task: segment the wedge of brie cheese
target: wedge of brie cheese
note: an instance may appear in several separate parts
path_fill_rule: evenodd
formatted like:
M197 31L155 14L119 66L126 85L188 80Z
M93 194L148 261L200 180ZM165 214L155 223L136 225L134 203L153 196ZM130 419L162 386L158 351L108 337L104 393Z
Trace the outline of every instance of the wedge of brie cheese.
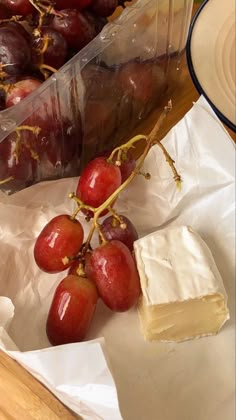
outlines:
M229 317L229 312L227 306L227 297L223 282L212 255L208 247L201 237L188 226L179 226L152 233L136 241L134 245L135 256L140 277L142 292L138 308L140 317L141 329L146 340L173 341L177 342L208 335L216 334Z

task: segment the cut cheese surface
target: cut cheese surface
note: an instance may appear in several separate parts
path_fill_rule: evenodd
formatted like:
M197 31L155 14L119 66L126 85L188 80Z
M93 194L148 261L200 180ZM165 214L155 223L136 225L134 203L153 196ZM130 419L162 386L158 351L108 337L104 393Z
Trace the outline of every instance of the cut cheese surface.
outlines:
M227 306L227 298L222 279L209 249L201 237L188 226L180 226L155 232L134 242L135 255L141 283L142 295L139 304L139 311L141 326L144 337L148 340L175 341L183 341L189 339L217 333L221 327L229 317L229 312Z

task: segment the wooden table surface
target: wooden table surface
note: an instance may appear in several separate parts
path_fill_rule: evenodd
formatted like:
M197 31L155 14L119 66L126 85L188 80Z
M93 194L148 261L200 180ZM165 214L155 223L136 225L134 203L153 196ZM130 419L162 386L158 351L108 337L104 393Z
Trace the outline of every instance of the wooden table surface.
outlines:
M0 420L10 419L13 420L52 420L61 419L65 420L79 418L72 413L62 404L42 385L17 363L0 350ZM181 80L177 88L172 96L173 109L166 120L160 132L161 137L165 135L185 114L192 106L192 103L198 99L199 95L194 87L188 72L186 61L183 64L183 68ZM145 133L149 132L157 118L158 114L161 110L155 110L146 121L142 123L138 130L139 133ZM232 131L228 129L230 135L236 142L236 135Z

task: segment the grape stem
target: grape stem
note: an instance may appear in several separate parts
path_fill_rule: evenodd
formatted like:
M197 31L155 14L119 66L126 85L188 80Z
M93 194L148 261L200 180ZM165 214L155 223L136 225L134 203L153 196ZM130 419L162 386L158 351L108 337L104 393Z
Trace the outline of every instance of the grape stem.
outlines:
M162 124L167 115L172 110L172 103L169 101L149 135L138 135L132 138L126 143L114 149L107 159L108 162L112 162L117 155L118 162L122 152L132 148L136 142L145 139L146 141L146 145L142 155L141 155L135 168L130 175L109 197L106 201L96 208L85 204L73 193L68 196L75 200L79 208L74 213L72 217L73 219L83 208L93 213L93 219L91 229L82 252L84 256L88 249L95 229L97 229L102 242L103 243L107 242L101 230L98 220L103 211L107 210L121 223L122 221L111 206L112 204L123 190L129 185L136 175L143 174L146 179L150 179L150 174L144 174L140 170L150 149L154 145L158 145L161 149L173 173L173 177L177 185L180 186L181 182L181 178L174 165L174 161L169 154L161 142L162 141L156 137Z
M120 152L122 152L122 150L133 148L135 143L141 140L147 140L147 137L149 136L143 135L137 135L131 139L126 143L125 144L118 147L114 149L110 155L107 160L108 162L112 162L116 154L118 153L119 154L117 156L119 161L120 157Z
M1 180L0 181L0 185L2 185L8 182L9 182L15 178L12 176L9 177L5 179Z
M4 23L13 22L11 21L15 22L19 21L22 17L21 15L15 15L10 18L6 19L2 19L0 20L0 24Z
M58 12L54 9L51 1L43 1L33 0L29 0L29 1L33 6L40 14L42 16L49 14L52 14L60 17L64 16L62 14ZM42 4L44 3L48 4L46 5Z
M171 157L165 148L162 143L157 141L157 142L154 143L157 144L161 149L166 159L166 160L170 166L172 170L174 175L173 177L178 187L180 186L181 182L181 178L176 169L174 165L175 162Z
M39 15L43 14L44 14L44 13L38 5L37 6L37 1L31 0L28 1L32 4L32 6L41 14Z
M50 44L51 40L51 38L50 37L46 35L47 36L43 36L42 40L43 42L43 46L40 48L36 49L36 51L39 55L43 55L47 50ZM37 32L34 33L37 35ZM40 33L39 29L38 30ZM55 70L54 68L53 70Z
M78 198L74 193L70 193L69 196L69 198L74 199L75 202L77 203L78 207L70 218L75 219L76 216L81 209L84 209L89 211L94 214L97 209L91 206L84 204L83 201Z
M3 66L1 63L0 68L0 80L4 80L8 75L7 73L2 70L2 66Z
M45 64L41 64L40 66L39 64L39 68L40 72L42 70L47 70L53 73L57 72L57 69L56 69L51 66Z
M94 223L98 219L100 215L118 196L129 184L139 172L148 153L151 147L155 144L161 142L156 139L159 130L165 118L172 108L171 100L170 101L160 116L152 131L148 136L144 136L140 135L135 137L126 143L125 147L129 146L129 145L133 146L134 142L137 141L137 137L139 137L138 141L142 138L146 138L146 145L144 151L139 160L135 168L131 174L121 185L101 206L95 209L94 216ZM172 171L174 164L172 160L168 160L168 163L171 165ZM177 171L173 174L176 176ZM180 181L180 177L178 174L179 179ZM165 149L163 145L161 146ZM123 147L125 146L120 146Z
M126 229L126 224L124 222L122 217L118 215L114 209L110 206L108 206L108 209L111 214L112 214L113 218L117 220L119 224L122 229Z
M8 84L0 83L0 89L1 89L6 93L4 94L8 94L14 86L13 84Z
M23 126L19 126L14 130L17 132L24 130L27 130L32 132L33 134L38 135L40 133L41 129L41 128L37 126L21 125Z

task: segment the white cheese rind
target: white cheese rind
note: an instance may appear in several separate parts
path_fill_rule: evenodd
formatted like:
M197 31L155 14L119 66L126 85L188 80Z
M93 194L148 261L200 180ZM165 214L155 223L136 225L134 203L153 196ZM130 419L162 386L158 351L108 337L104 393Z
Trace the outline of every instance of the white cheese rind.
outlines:
M142 288L142 296L139 306L139 310L141 321L141 327L146 340L159 339L163 341L181 341L206 335L216 334L229 317L229 312L227 306L227 295L221 277L209 248L199 235L187 226L177 226L166 230L158 231L138 240L134 244L134 250Z
M180 226L152 233L145 237L135 241L134 246L136 260L141 280L142 291L148 305L153 305L187 300L211 294L220 293L227 299L227 295L223 283L221 276L217 268L211 252L206 244L199 235L187 226Z

